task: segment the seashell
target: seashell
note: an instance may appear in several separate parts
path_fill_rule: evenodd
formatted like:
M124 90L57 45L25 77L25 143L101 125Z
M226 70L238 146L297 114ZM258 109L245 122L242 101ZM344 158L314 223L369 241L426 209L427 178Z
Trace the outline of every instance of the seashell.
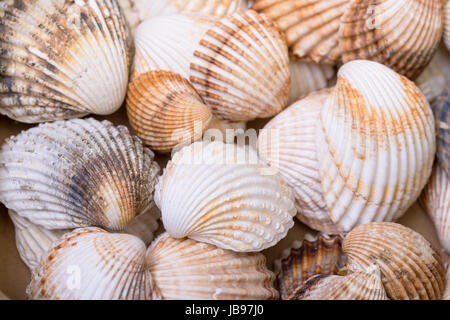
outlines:
M125 98L129 70L130 48L127 40L128 32L125 21L116 2L111 0L99 1L83 1L53 0L45 1L23 0L21 1L1 1L0 8L2 23L0 37L0 113L21 122L34 123L80 117L90 113L105 115L110 114L118 110Z
M146 249L144 243L139 239L133 236L124 234L111 234L98 228L82 228L66 234L52 246L43 258L39 267L33 275L26 292L30 299L96 300L141 299L159 298L159 294L151 275L145 263L146 255Z
M444 22L444 42L449 51L450 49L450 1L447 0L445 3L444 8L443 18Z
M437 158L444 171L450 176L450 88L448 88L442 92L433 105L433 110L436 121L437 139Z
M275 261L275 271L277 274L277 279L278 289L283 300L293 299L295 293L302 285L305 281L312 277L319 275L325 276L330 275L336 275L343 267L343 257L341 249L342 238L339 236L328 236L321 234L311 239L307 237L301 242L296 240L290 248L283 251L282 259Z
M279 172L281 176L293 189L295 193L298 219L315 230L319 230L333 235L340 232L331 219L322 192L316 146L317 133L321 110L331 90L327 89L311 94L290 106L270 121L260 132L258 140L258 155L273 168Z
M169 152L173 149L191 143L200 138L212 119L212 113L192 86L186 79L177 74L167 71L151 71L140 75L130 83L126 103L130 123L137 135L149 146L154 150L164 152Z
M445 269L439 255L425 238L413 230L399 224L384 222L375 222L357 227L348 233L343 243L343 250L347 257L347 268L354 272L362 271L375 263L380 269L382 282L390 299L441 299L445 284Z
M248 10L244 12L237 12L223 19L205 33L195 51L190 64L190 80L200 95L218 118L233 121L245 121L257 118L265 118L274 116L284 108L289 97L290 79L288 50L282 36L268 19L252 10Z
M6 206L32 222L49 229L64 229L88 226L101 226L110 230L123 230L134 217L151 209L153 205L153 193L159 166L153 159L154 155L152 151L143 147L139 139L129 133L125 126L113 126L109 121L85 120L75 119L39 125L9 139L3 146L0 153L0 199Z
M417 200L431 173L435 150L435 136L434 119L428 103L422 93L411 81L376 62L358 60L347 63L339 70L337 84L326 101L321 111L320 130L318 130L317 153L321 155L319 159L319 169L323 194L332 220L340 230L349 231L355 226L374 221L391 221L398 218Z
M153 205L151 209L147 210L134 218L126 227L121 233L133 235L139 238L144 242L146 246L150 245L150 244L155 237L160 226L159 221L161 214L159 210L156 205Z
M450 181L449 176L442 167L439 162L435 162L432 175L427 185L423 191L420 199L423 207L432 220L434 224L443 249L450 253Z
M187 237L202 242L210 243L222 248L240 252L260 251L274 245L285 236L294 223L293 218L296 213L293 192L283 181L258 159L255 151L251 148L218 142L205 143L197 142L178 151L169 162L156 188L155 201L162 213L162 219L165 229L172 237L179 238Z
M446 288L444 292L443 299L444 300L450 300L450 259L448 259L447 266L446 283Z
M439 59L435 56L421 74L415 81L416 84L420 89L430 104L449 86L449 84L445 76L445 70L442 70Z
M209 300L214 299L252 299L256 300L267 299L274 299L278 297L278 293L273 287L274 274L266 268L266 258L260 253L243 254L221 249L209 244L202 243L189 239L175 239L164 233L156 239L147 252L147 261L151 275L154 280L163 299L205 299Z

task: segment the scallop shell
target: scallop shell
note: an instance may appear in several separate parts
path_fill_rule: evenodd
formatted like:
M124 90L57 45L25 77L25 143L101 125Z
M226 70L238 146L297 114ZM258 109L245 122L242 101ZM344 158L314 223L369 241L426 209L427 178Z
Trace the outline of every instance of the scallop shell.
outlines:
M155 288L155 284L145 263L146 255L146 249L144 243L139 239L133 236L124 234L111 234L97 228L82 228L66 234L58 241L52 247L43 258L39 267L33 275L27 290L28 297L32 299L94 300L143 299L158 298L159 294Z
M391 221L400 217L417 200L431 173L435 151L435 126L431 108L422 93L412 82L379 63L361 60L346 63L339 71L337 83L321 111L321 128L319 132L317 142L319 158L319 169L324 197L332 220L338 228L347 231L358 225L374 221Z
M416 85L417 85L425 96L430 104L434 102L436 98L440 96L445 89L449 86L449 82L447 80L445 76L445 70L443 70L439 62L439 59L435 56L421 74L415 81Z
M234 121L245 121L257 118L265 118L273 116L281 111L286 105L289 96L290 78L288 50L282 36L268 19L252 10L248 10L244 12L237 12L223 19L217 24L206 32L200 41L190 65L190 80L204 100L218 118Z
M434 169L431 177L421 196L421 202L425 210L431 218L435 226L441 244L444 249L445 250L450 253L450 181L449 176L438 161L434 167Z
M450 176L450 88L448 88L442 92L433 105L433 110L435 117L436 121L437 139L437 158L447 175Z
M189 144L200 138L212 119L212 113L189 82L177 74L167 71L151 71L140 75L130 83L127 95L126 105L130 123L136 133L146 145L157 151L168 152L175 148Z
M2 18L0 37L0 113L18 121L32 123L80 117L90 113L105 115L115 112L121 105L125 97L128 78L130 51L127 41L127 30L125 21L116 2L111 0L97 1L87 1L51 0L47 1L24 0L20 1L0 1L0 11Z
M159 166L153 159L154 155L152 151L143 147L139 139L131 135L125 126L113 126L109 121L85 120L76 119L39 125L9 139L3 146L0 153L0 199L6 206L32 222L49 229L63 229L87 226L99 226L112 230L123 230L134 217L151 209L153 202L153 193Z
M283 300L292 299L294 294L302 285L305 281L314 276L319 275L336 275L343 266L343 257L341 249L342 238L339 236L328 236L321 234L316 237L311 239L306 238L301 242L297 241L288 249L284 251L281 260L275 261L275 271L277 273L277 279L278 289Z
M447 0L445 3L443 16L444 22L444 42L448 50L450 50L450 1Z
M279 172L281 176L293 189L295 193L298 219L315 230L319 230L331 234L336 234L340 232L331 219L322 192L318 158L316 150L316 139L320 115L323 105L331 91L327 89L309 95L290 106L270 121L260 132L258 140L258 155L273 168Z
M381 277L388 296L392 299L441 299L445 284L445 269L439 255L425 238L413 230L399 224L384 222L378 222L356 227L345 238L343 244L343 250L347 257L347 266L349 270L356 272L364 270L375 263L381 270Z
M163 226L171 236L177 238L187 237L202 242L210 243L222 248L240 252L260 251L274 245L285 236L294 223L293 218L296 213L292 190L275 174L265 165L258 160L256 152L247 147L219 142L202 143L197 142L176 153L168 164L156 188L155 200L162 213Z
M278 297L278 292L273 288L274 274L266 268L266 258L260 253L243 254L221 249L209 244L202 243L187 239L175 239L165 233L156 239L147 252L147 262L152 276L163 299L205 299L209 300L214 299L222 300L227 299L251 299L255 300L268 299L274 299Z

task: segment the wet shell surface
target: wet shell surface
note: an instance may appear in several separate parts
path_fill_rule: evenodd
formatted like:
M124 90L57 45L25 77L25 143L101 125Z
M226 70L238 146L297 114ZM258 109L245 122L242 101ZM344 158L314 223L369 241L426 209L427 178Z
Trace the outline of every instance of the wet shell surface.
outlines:
M442 92L442 94L438 97L433 105L433 110L436 121L437 139L437 158L440 164L449 177L450 175L450 88L448 88Z
M255 151L247 147L219 142L197 142L178 151L169 162L156 188L155 200L162 213L163 226L171 236L177 238L187 237L202 242L210 243L222 248L240 252L260 251L274 245L285 236L294 223L293 218L296 213L293 192L270 168L259 160Z
M316 237L306 237L302 242L298 241L294 242L292 246L284 251L280 260L275 261L275 271L277 273L277 279L278 289L283 300L295 298L295 294L300 287L310 278L319 275L325 276L332 275L336 275L342 269L344 260L341 249L342 238L339 236L328 236L321 234Z
M258 155L273 168L278 171L282 177L293 189L295 193L298 219L312 228L331 234L339 233L338 229L331 219L323 196L319 171L319 162L317 157L316 144L319 119L322 108L330 92L329 88L311 94L290 106L270 121L260 133L258 140Z
M443 19L444 17L444 42L448 50L450 51L450 1L447 0L445 3L444 12Z
M43 258L39 267L33 275L27 290L27 294L30 299L73 300L85 300L98 299L102 300L135 299L146 299L155 298L159 296L155 288L155 284L145 262L146 247L142 241L134 236L123 234L111 234L97 228L82 228L66 234L58 241L52 247Z
M131 135L125 126L113 126L110 122L91 119L75 119L39 125L7 140L0 151L0 199L6 206L32 222L49 229L63 229L87 226L99 226L111 230L123 230L134 217L151 209L153 204L153 193L159 168L158 164L153 161L154 155L151 150L143 147L141 141L136 137Z
M195 300L200 299L212 300L251 299L257 300L278 298L278 292L273 288L274 274L266 268L266 258L261 253L238 253L221 249L209 244L199 242L189 239L175 239L165 233L156 239L147 252L147 259L148 267L153 278L163 299L191 299Z
M1 28L0 40L0 113L21 122L34 123L80 117L90 113L105 115L115 112L121 105L125 97L128 79L130 51L127 41L127 30L125 21L116 2L109 0L85 1L53 0L45 1L24 0L20 1L0 1Z
M127 111L130 123L136 133L153 151L169 152L174 148L189 144L200 138L212 119L212 113L192 86L186 79L177 74L167 71L151 71L140 75L130 83L126 101Z
M319 158L319 169L323 194L332 220L341 230L350 231L354 226L374 221L392 221L400 217L417 200L431 173L435 151L435 128L434 119L430 106L421 92L412 82L379 63L362 60L348 62L339 70L337 84L322 108L317 143Z
M380 268L382 281L389 298L394 299L441 299L445 284L445 268L441 260L439 253L434 250L431 245L424 237L413 230L399 224L384 222L376 222L357 227L348 233L343 243L343 250L347 258L346 267L353 272L362 271L375 264Z
M245 121L257 118L265 118L273 116L280 112L285 106L289 97L290 81L289 60L287 47L282 36L268 19L252 10L248 10L244 12L237 12L223 19L204 34L200 41L190 65L190 80L196 89L218 118L233 121Z
M427 185L423 191L420 199L423 206L428 215L430 216L435 226L441 244L445 251L450 252L450 181L449 176L445 171L439 162L436 162L434 166L433 173Z

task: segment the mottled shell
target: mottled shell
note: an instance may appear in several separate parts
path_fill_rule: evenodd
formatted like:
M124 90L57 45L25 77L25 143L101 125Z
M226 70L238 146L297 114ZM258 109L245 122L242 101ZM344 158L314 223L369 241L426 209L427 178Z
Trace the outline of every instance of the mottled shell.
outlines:
M431 218L435 226L441 244L445 251L450 252L450 181L449 176L439 162L436 162L434 166L433 172L431 177L421 196L421 202L425 210Z
M448 259L447 264L446 282L446 288L444 292L443 299L444 300L450 300L450 259Z
M320 115L323 105L331 90L326 89L309 95L290 106L270 121L260 132L258 140L258 155L275 170L279 171L281 176L293 189L295 193L298 219L312 228L331 234L336 234L340 232L331 219L323 196L316 147L317 134Z
M274 116L284 108L289 97L290 81L289 60L287 47L282 36L268 19L252 10L248 10L244 12L237 12L221 20L202 37L190 65L190 80L204 100L218 118L234 121L243 121Z
M260 251L274 245L285 236L294 223L293 218L296 213L293 192L281 179L257 158L256 152L247 147L219 142L197 142L176 153L168 164L156 188L155 200L162 213L162 219L166 230L172 237L179 238L187 237L202 242L210 243L222 248L240 252Z
M331 237L321 234L315 238L311 239L306 238L301 242L297 241L289 248L283 251L283 254L280 260L275 261L275 271L277 273L277 279L278 289L283 300L289 299L294 299L294 293L302 286L305 281L314 276L319 275L337 275L344 263L341 247L342 239L340 236L333 236Z
M444 42L448 50L450 50L450 1L448 0L445 3L443 16L444 22Z
M413 230L399 224L384 222L378 222L356 227L345 238L343 244L343 250L347 257L347 268L354 272L362 271L375 263L380 269L382 275L381 277L388 296L392 299L441 299L445 284L445 269L439 254L423 236Z
M0 151L0 199L6 206L34 223L50 229L64 229L88 226L99 226L112 230L123 230L134 217L151 209L153 202L153 193L159 166L153 159L154 155L152 151L143 147L141 141L136 137L131 135L125 126L116 127L107 121L73 119L75 120L61 121L39 125L7 140Z
M169 152L173 149L189 144L200 138L212 119L212 113L192 86L189 81L177 74L167 71L151 71L138 76L130 83L127 95L126 104L128 116L131 125L138 136L153 150L163 152Z
M155 284L145 262L146 247L142 241L134 236L123 234L111 234L97 228L82 228L66 234L52 246L43 258L39 267L33 275L26 292L30 299L71 300L91 300L146 299L155 298L159 296L155 288Z
M202 243L189 239L175 239L165 233L156 239L147 252L147 265L163 299L213 300L250 299L257 300L278 298L278 292L273 288L274 274L266 268L266 258L261 253L238 253L221 249L209 244Z
M125 21L116 2L109 0L75 1L61 0L38 1L34 0L0 1L1 30L0 38L0 113L22 122L33 123L80 117L90 113L105 115L115 112L121 105L124 99L128 80L130 51L127 41L127 30Z
M416 200L431 174L435 151L435 126L431 108L422 93L412 82L383 65L372 61L358 60L347 63L339 70L337 84L322 108L319 132L317 142L319 158L319 168L323 194L332 220L341 230L350 231L354 226L374 221L392 221L400 217Z
M433 105L433 110L436 121L437 139L437 158L447 175L450 176L450 88L445 89L439 97L438 97Z
M415 81L415 83L420 89L430 104L434 102L450 84L446 78L446 70L442 68L442 66L436 54L429 64Z

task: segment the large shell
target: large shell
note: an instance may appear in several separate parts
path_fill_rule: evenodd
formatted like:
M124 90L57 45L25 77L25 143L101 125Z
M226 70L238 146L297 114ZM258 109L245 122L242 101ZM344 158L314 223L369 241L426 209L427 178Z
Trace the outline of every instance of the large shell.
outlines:
M167 71L150 71L135 78L129 86L126 103L129 120L136 134L155 151L168 152L175 148L191 143L201 137L212 118L212 113L195 90L188 81L177 74Z
M447 175L450 176L450 88L448 88L442 92L433 105L433 110L435 117L436 121L437 139L437 158Z
M450 253L450 181L449 176L439 162L436 162L434 166L433 172L431 177L421 196L421 202L425 210L431 218L435 226L441 244L444 249L445 250Z
M43 258L39 267L33 275L27 290L28 297L32 299L50 299L79 300L102 299L106 300L129 299L141 299L158 298L158 293L145 262L146 247L142 241L134 236L123 234L110 234L98 228L82 228L66 234L58 241L52 247Z
M1 24L0 43L0 113L19 121L32 123L80 117L89 113L106 115L115 112L121 105L125 97L128 78L129 57L130 49L127 43L127 31L125 21L116 2L109 0L78 1L60 0L39 1L34 0L0 1Z
M259 253L243 254L221 249L209 244L202 243L189 239L174 239L164 232L150 247L147 252L147 262L153 278L163 299L220 299L252 299L256 300L277 298L279 293L273 288L274 274L266 268L265 257Z
M333 234L340 233L331 219L322 192L318 158L317 159L316 145L318 125L323 104L331 91L327 89L311 94L290 106L269 122L260 133L258 140L258 150L259 156L279 172L282 177L293 189L295 193L297 209L298 209L297 218L304 223L314 229Z
M321 111L321 129L318 134L319 169L324 197L332 220L340 229L347 231L358 225L374 221L391 221L400 217L416 200L431 174L435 151L435 126L431 108L422 93L412 82L379 63L362 60L348 62L339 70L337 84Z
M288 51L282 36L268 19L252 10L248 10L244 12L237 12L223 19L206 33L200 41L190 65L190 80L196 89L218 118L234 121L243 121L274 116L285 107L289 96L290 77Z
M449 51L450 49L450 1L448 0L445 2L443 18L444 20L444 41L446 46Z
M342 238L339 236L334 236L330 237L322 234L312 239L306 238L301 242L296 242L288 249L283 252L283 257L279 260L275 261L275 272L277 272L277 279L278 289L283 300L290 299L294 299L295 292L302 286L305 281L314 276L319 275L336 275L343 266L343 257L341 249Z
M354 272L362 271L374 264L380 268L382 275L382 280L388 296L392 299L441 299L445 284L445 269L438 252L433 249L431 245L423 236L412 230L399 224L384 222L378 222L356 227L345 238L343 244L343 250L347 257L347 268Z
M114 127L109 121L85 120L76 119L39 125L9 139L3 146L0 153L0 199L6 206L32 222L50 229L62 229L86 226L99 226L112 230L123 230L134 217L151 209L153 202L153 192L160 166L153 160L154 155L152 151L143 147L139 139L129 133L127 128L123 126Z
M198 241L210 243L222 248L240 252L259 251L272 246L286 236L287 232L293 225L293 217L296 213L292 190L264 164L259 161L255 152L251 148L219 142L201 143L197 142L176 153L168 164L156 188L155 200L162 213L162 218L165 228L170 235L176 238L188 237Z

